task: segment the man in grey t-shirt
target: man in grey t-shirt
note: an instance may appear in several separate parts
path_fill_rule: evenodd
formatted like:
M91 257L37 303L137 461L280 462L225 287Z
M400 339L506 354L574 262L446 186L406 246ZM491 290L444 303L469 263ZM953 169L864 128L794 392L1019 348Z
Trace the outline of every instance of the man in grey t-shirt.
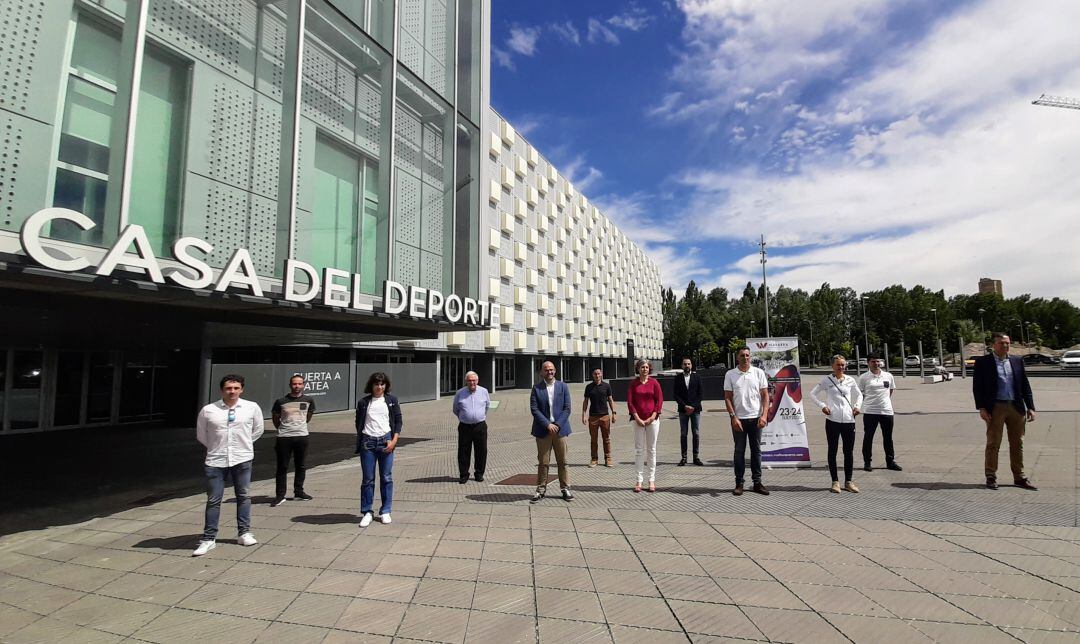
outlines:
M300 374L294 374L290 379L290 393L275 401L272 410L272 421L278 432L275 448L277 458L275 499L270 505L275 508L285 502L288 465L291 456L295 464L294 485L294 499L299 500L309 500L313 498L304 491L306 453L308 448L309 435L308 424L315 412L315 401L303 393L306 385L304 377Z

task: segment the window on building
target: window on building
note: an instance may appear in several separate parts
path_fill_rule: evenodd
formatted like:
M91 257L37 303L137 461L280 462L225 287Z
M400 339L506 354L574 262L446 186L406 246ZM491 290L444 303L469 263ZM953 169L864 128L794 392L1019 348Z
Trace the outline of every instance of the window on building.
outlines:
M479 131L475 126L459 117L457 129L457 150L455 186L456 190L456 204L454 234L454 291L462 296L478 297L479 285L479 243L480 218L479 176L480 152Z
M398 60L448 102L453 100L455 79L455 50L454 41L455 23L454 0L399 0L398 5L399 16L398 47Z
M117 106L115 102L119 77L120 35L119 30L81 15L76 27L68 73L52 205L82 212L99 225L88 231L83 231L66 222L60 222L50 232L51 237L101 246L119 232L106 224L106 200L109 194L109 167L113 152L110 145ZM181 193L183 152L187 113L188 66L147 43L138 102L133 159L129 223L142 225L157 252L164 255L177 235Z
M516 378L515 359L511 357L496 357L495 386L500 389L505 388L511 388L516 386Z

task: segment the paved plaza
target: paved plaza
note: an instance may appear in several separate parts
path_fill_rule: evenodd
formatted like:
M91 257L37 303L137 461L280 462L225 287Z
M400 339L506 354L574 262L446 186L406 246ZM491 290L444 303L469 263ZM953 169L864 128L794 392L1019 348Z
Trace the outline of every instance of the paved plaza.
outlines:
M731 433L720 401L705 402L702 467L679 467L678 422L670 415L662 420L656 493L634 494L633 434L623 416L613 434L617 466L589 468L588 432L580 425L580 385L575 385L574 434L570 439L572 503L554 497L530 506L531 486L499 485L510 476L535 473L535 449L528 427L528 391L498 392L499 407L490 414L490 462L484 483L457 484L456 431L447 400L404 405L405 436L418 440L401 446L396 456L393 524L358 528L359 460L327 462L309 471L307 489L316 499L269 508L274 480L262 477L253 484L253 527L259 546L237 546L233 505L224 505L219 547L201 559L189 556L202 528L203 494L130 505L78 524L19 532L0 538L0 641L7 642L252 642L716 642L728 640L832 642L1075 642L1080 640L1080 529L1078 521L1080 379L1033 378L1039 418L1027 431L1026 464L1038 493L1004 485L995 492L982 487L984 430L971 404L970 380L923 386L913 377L899 380L895 439L902 472L855 470L861 494L829 494L822 416L809 412L812 469L767 469L764 481L773 494L732 496ZM351 414L326 414L313 420L313 432L352 446ZM273 433L259 440L257 460L272 459ZM1004 445L999 481L1011 483ZM885 464L878 436L874 463Z

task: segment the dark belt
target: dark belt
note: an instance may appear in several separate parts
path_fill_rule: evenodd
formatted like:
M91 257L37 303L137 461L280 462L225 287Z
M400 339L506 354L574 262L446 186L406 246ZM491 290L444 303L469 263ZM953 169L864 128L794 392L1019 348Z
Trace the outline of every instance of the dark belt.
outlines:
M459 421L460 425L467 428L474 428L482 424L486 424L486 419L475 423L466 423Z

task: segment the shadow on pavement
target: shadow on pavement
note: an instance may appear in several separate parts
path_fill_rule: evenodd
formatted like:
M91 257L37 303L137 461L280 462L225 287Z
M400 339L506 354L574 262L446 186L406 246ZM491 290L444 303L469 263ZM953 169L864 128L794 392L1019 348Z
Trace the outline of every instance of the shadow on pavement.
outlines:
M352 523L358 523L361 518L358 514L336 513L329 514L307 515L296 516L291 519L295 522L313 525L328 525Z
M74 524L133 508L200 493L205 490L204 449L196 440L194 429L138 426L123 426L94 429L21 434L0 438L0 466L4 474L4 493L0 498L0 536L52 526ZM307 462L308 468L345 461L354 457L355 433L311 432ZM273 480L277 463L274 451L276 433L269 432L255 443L253 481ZM406 448L410 444L431 439L401 437L398 449ZM252 502L267 503L270 497L260 497Z
M937 482L901 482L892 484L893 487L904 489L943 490L978 489L985 489L985 485L977 483L959 483Z
M180 535L168 537L156 538L149 538L134 544L133 548L154 549L165 551L190 550L201 538L202 534L195 534L191 535ZM228 540L218 540L224 543Z
M457 482L460 480L456 477L450 476L433 476L431 477L425 477L405 480L406 483L438 483Z
M531 499L532 494L491 493L489 494L476 494L466 495L467 499L475 501L496 503L522 501Z

